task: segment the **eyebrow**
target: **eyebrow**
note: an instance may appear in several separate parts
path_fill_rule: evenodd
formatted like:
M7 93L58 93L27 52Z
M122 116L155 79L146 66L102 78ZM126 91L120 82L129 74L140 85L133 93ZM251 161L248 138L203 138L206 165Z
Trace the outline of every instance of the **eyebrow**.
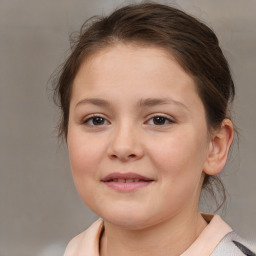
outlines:
M75 108L79 106L79 105L88 104L97 105L95 106L109 107L110 105L111 104L107 101L103 99L99 98L89 98L87 99L83 99L76 104Z
M166 104L176 105L183 108L187 110L189 110L189 109L186 105L181 102L174 100L170 98L145 98L147 99L142 99L138 102L138 106L141 108L153 107L159 105L168 105ZM76 104L75 108L79 106L80 105L86 104L90 104L102 107L110 107L111 105L112 104L108 101L100 98L85 98L87 99L83 99Z
M148 98L146 99L141 99L139 103L139 106L142 107L152 107L158 105L164 105L169 104L176 105L183 108L187 110L189 110L187 106L181 102L175 100L170 98Z

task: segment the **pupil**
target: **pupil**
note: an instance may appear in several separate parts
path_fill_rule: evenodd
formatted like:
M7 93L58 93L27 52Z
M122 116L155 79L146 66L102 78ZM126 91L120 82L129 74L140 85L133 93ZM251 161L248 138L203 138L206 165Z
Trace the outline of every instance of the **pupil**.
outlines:
M95 125L99 125L103 123L104 121L105 120L101 117L96 117L94 118L93 119L93 124Z
M154 124L159 125L166 123L165 122L165 118L163 117L155 117L154 120Z

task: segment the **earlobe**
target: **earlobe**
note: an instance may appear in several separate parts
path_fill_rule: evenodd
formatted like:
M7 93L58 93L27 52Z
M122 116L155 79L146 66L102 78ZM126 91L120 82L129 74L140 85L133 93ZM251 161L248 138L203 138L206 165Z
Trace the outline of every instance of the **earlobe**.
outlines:
M222 123L220 128L216 130L212 136L209 147L209 153L206 161L204 167L204 172L209 175L215 175L221 172L225 165L227 160L229 150L233 140L233 136L234 132L233 125L230 119L223 119Z

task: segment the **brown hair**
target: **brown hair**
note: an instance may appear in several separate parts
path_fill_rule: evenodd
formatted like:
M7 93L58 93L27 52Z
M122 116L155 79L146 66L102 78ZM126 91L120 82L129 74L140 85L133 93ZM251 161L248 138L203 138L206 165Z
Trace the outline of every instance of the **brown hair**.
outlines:
M209 130L219 127L223 119L227 118L229 104L233 99L235 91L233 82L228 64L219 46L218 39L212 30L200 21L178 9L168 6L152 2L129 5L116 10L110 15L106 17L94 17L90 19L82 26L79 37L72 47L72 51L69 57L64 64L55 87L55 102L60 102L61 114L61 118L59 126L59 136L67 138L68 131L69 109L72 86L73 81L83 60L107 46L115 45L120 42L137 44L141 46L155 46L163 48L172 54L183 68L187 72L193 77L197 87L198 93L204 105L206 112L206 116ZM214 179L219 183L219 178L206 175L204 181L203 187L211 186ZM225 198L224 188L221 182L219 186L223 188L223 197Z

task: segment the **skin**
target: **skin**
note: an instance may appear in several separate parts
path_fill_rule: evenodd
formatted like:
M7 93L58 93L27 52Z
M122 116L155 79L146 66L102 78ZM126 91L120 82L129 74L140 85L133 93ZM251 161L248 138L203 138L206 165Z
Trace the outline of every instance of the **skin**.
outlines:
M84 202L98 215L104 219L105 230L101 242L101 256L130 255L179 255L189 247L207 225L198 210L198 205L204 173L217 174L224 167L229 147L233 137L232 123L228 120L224 120L219 130L209 133L203 104L196 90L196 86L191 76L187 74L172 56L162 49L123 44L118 44L102 50L83 62L74 80L71 99L67 141L73 177L77 189ZM106 186L102 179L112 172L133 172L147 177L153 180L148 186L129 192L120 192ZM80 253L79 236L70 245ZM159 116L164 117L159 124Z

